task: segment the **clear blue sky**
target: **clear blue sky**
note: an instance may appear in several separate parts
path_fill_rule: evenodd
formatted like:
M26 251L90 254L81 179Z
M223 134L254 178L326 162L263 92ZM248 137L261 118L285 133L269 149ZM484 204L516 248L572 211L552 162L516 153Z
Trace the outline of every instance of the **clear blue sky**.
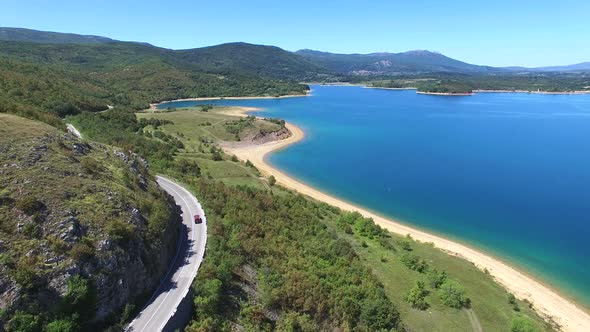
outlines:
M363 53L383 51L396 52L417 49L428 49L471 63L498 66L516 65L529 66L558 65L590 61L590 0L524 0L450 1L430 0L402 1L384 0L380 1L320 0L312 1L250 0L164 0L156 1L118 0L85 1L81 0L20 0L3 2L0 11L0 26L23 27L44 30L100 35L123 40L145 41L158 46L177 49L198 47L234 41L274 45L293 51L303 48L345 53Z

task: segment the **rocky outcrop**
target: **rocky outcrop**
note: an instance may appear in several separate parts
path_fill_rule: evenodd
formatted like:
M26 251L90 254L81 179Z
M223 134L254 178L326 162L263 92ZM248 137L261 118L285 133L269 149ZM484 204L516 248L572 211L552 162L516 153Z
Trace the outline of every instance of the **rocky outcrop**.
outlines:
M290 131L285 127L282 127L282 128L276 131L268 132L260 132L253 137L252 136L251 141L258 144L262 144L268 142L280 140L285 139L291 136L292 135Z
M8 134L0 139L0 331L17 311L37 315L44 324L59 316L64 297L68 292L68 281L75 275L89 281L93 293L92 314L84 321L94 327L103 327L119 320L117 316L127 304L144 305L137 300L145 300L158 286L176 252L176 243L181 223L179 210L172 198L162 191L148 171L148 163L135 154L116 151L100 144L84 143L70 134L56 132L27 138Z

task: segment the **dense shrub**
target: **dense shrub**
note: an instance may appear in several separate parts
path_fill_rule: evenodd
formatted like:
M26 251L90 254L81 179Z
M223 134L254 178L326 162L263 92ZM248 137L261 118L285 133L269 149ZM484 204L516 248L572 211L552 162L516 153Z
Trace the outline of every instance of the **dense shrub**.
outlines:
M37 262L37 257L33 255L29 256L21 256L16 265L16 269L13 273L13 279L21 286L26 289L31 289L36 287L38 283L38 277L36 268Z
M132 225L123 221L115 219L109 222L106 227L107 234L116 242L120 244L126 244L133 236L136 228Z
M46 332L73 332L77 330L75 322L65 319L58 319L48 323L45 329Z
M21 199L16 202L16 207L20 210L24 212L29 215L32 215L40 211L44 208L44 204L35 197L29 195Z
M536 332L540 331L540 330L532 320L525 316L521 315L517 315L513 319L512 318L510 331L513 332Z
M89 157L85 157L80 160L80 161L82 168L86 173L91 174L97 174L100 170L100 166L98 162L93 158Z
M512 307L514 311L520 311L520 308L517 301L516 297L511 293L509 293L508 298L508 302Z
M447 279L447 274L444 270L439 272L436 268L432 268L434 269L430 269L427 273L427 277L430 285L430 287L435 288L435 289L440 287Z
M269 184L270 186L274 186L276 183L276 179L272 174L268 179Z
M195 161L190 160L182 158L183 159L177 159L174 163L174 169L180 173L184 175L189 176L199 177L201 174L201 170L197 162Z
M94 313L95 303L95 292L90 280L84 278L79 275L75 275L67 281L67 286L68 290L61 300L60 307L60 314L67 316L74 314L80 318L82 322L92 317Z
M383 287L358 257L348 242L341 240L324 225L320 216L331 214L332 210L297 195L273 195L247 187L236 188L201 179L194 182L197 195L206 207L208 214L208 255L200 269L195 288L195 316L187 331L195 331L205 329L220 331L229 330L226 320L228 313L223 310L237 307L241 313L238 317L252 330L266 329L268 322L263 315L268 310L280 313L279 325L284 326L300 326L305 330L322 330L329 326L362 331L391 330L399 325L399 314L384 293ZM244 264L250 266L257 271L257 279L249 281L256 285L260 300L260 304L252 305L236 298L240 292L234 285L246 282L238 277Z
M427 262L418 256L410 253L403 253L400 257L400 261L407 267L412 270L422 273L426 272L428 268L428 266Z
M86 260L95 255L95 249L92 243L88 240L83 238L82 241L75 243L70 250L69 254L74 260L79 261Z
M31 314L20 312L16 312L6 325L7 332L37 332L41 330L41 320L38 316Z

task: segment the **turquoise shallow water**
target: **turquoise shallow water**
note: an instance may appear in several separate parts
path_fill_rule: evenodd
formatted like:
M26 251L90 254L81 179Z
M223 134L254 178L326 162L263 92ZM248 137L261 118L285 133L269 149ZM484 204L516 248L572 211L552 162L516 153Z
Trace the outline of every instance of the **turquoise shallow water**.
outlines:
M533 275L564 292L588 308L590 304L590 95L552 95L485 93L464 97L418 95L413 91L376 90L357 87L312 86L313 97L298 98L245 100L221 100L207 103L261 107L266 109L258 115L283 118L303 128L307 136L302 142L269 156L269 161L286 172L322 190L380 213L475 246L520 266ZM173 102L161 106L192 106L198 102Z

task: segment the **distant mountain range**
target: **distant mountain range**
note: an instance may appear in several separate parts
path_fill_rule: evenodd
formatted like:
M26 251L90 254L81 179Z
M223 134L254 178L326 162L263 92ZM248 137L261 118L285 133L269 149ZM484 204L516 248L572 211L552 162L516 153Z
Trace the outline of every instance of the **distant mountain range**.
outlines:
M304 57L315 63L339 73L358 74L366 74L431 73L435 72L442 73L474 73L483 74L487 73L506 74L517 72L581 72L590 71L590 62L586 62L564 66L556 66L529 68L525 67L496 67L471 64L450 58L442 54L425 50L416 50L399 53L342 54L331 53L305 49L294 53Z
M586 72L590 71L590 62L584 62L576 64L563 66L558 66L536 67L532 68L522 67L504 67L507 69L514 71L524 71L547 72Z
M115 40L105 37L89 35L82 35L70 33L64 33L40 31L22 28L13 28L8 27L4 28L0 28L0 40L7 41L16 41L40 43L63 44L94 44L115 42Z
M517 67L494 67L471 64L451 58L439 53L423 50L418 50L398 53L340 54L304 49L294 52L289 52L274 46L255 45L246 43L231 43L207 47L184 50L172 50L158 47L145 43L123 42L105 37L40 31L20 28L0 28L0 41L22 42L48 44L67 44L102 45L107 54L114 48L119 49L123 47L137 58L148 57L158 57L166 62L195 70L214 73L228 73L259 76L274 79L303 81L301 80L318 80L336 77L340 75L384 75L407 74L441 73L478 74L507 74L523 72L533 73L538 72L581 72L590 71L590 62L571 65L533 68ZM79 61L84 57L84 52L75 54ZM104 45L112 44L111 48ZM86 60L92 63L92 58ZM60 51L55 49L50 52Z
M398 53L345 54L338 54L305 49L307 50L300 50L295 53L329 69L339 73L356 74L382 74L405 73L432 72L482 73L503 71L503 69L486 66L482 66L470 64L454 59L445 56L441 54L424 50L420 50Z

